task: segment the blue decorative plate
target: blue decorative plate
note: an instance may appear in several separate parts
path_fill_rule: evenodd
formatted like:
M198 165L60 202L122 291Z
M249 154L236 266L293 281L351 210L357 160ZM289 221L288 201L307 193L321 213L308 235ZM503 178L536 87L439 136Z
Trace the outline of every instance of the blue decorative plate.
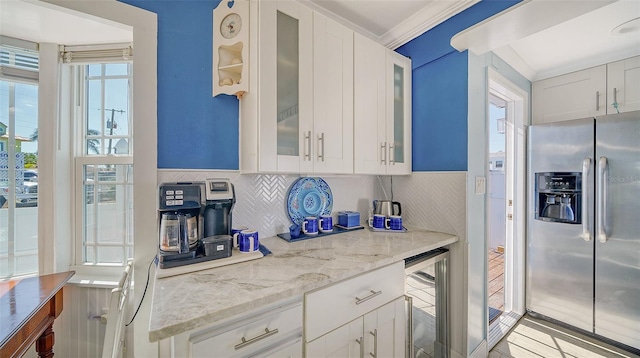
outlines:
M330 187L322 178L312 177L305 177L297 180L291 187L289 191L286 205L288 214L291 220L294 224L301 225L306 216L313 216L318 217L321 215L330 215L333 202L332 193Z

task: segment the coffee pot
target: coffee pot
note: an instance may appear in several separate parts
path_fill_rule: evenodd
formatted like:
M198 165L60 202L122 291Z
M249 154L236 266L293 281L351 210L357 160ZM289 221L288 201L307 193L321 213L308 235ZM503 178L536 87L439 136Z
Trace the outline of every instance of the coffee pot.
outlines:
M373 214L378 214L383 215L387 217L394 215L401 216L401 205L398 201L382 200L373 200Z

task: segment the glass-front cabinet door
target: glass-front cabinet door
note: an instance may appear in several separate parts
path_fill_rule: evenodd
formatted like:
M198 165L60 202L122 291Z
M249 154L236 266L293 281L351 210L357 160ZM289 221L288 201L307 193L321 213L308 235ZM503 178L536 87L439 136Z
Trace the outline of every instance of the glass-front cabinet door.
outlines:
M311 133L313 129L312 86L313 67L312 58L312 11L292 1L260 1L260 15L259 30L260 34L259 83L260 98L259 108L260 128L259 171L290 172L303 172L312 170L312 156Z
M411 60L393 51L387 51L387 67L386 72L387 76L386 85L387 96L386 101L386 149L386 154L383 154L383 159L386 159L386 174L410 174L411 170Z

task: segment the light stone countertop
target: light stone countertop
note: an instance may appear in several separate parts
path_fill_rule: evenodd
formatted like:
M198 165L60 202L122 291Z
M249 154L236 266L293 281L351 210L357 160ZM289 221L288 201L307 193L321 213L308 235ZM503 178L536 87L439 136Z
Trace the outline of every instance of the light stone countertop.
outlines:
M248 305L253 309L297 296L301 297L304 293L421 253L457 242L459 238L454 235L411 228L405 233L372 232L367 228L360 230L289 243L277 237L260 238L261 243L273 253L259 259L155 280L149 326L149 340L153 342L212 324L246 312Z

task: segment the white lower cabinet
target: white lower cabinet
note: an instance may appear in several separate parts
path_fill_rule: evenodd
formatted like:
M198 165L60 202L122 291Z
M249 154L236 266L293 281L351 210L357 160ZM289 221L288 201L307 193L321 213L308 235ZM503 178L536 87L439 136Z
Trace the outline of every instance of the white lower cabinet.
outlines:
M404 296L395 300L324 335L306 344L306 357L382 357L405 357L405 305Z
M304 306L305 314L305 357L403 357L405 350L405 339L406 333L404 297L404 261L390 265L306 294Z
M406 326L405 321L405 300L403 296L365 315L363 325L364 353L364 357L404 357L405 353L405 338L406 334L405 330Z
M361 317L334 330L306 344L306 357L343 357L347 358L356 357L362 357L364 349L363 342L363 318Z
M299 300L297 303L238 318L238 319L220 326L213 327L193 332L189 336L189 352L178 352L174 349L175 356L206 357L249 357L253 356L290 357L302 357L302 304Z

